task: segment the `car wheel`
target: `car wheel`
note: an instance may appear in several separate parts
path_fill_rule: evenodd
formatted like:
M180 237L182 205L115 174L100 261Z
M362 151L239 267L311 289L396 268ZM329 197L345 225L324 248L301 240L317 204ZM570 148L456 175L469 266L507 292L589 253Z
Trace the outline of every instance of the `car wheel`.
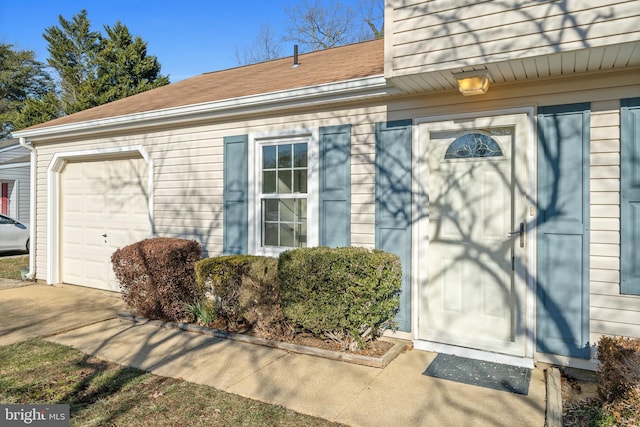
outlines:
M26 243L26 252L29 253L30 249L30 239L28 239Z

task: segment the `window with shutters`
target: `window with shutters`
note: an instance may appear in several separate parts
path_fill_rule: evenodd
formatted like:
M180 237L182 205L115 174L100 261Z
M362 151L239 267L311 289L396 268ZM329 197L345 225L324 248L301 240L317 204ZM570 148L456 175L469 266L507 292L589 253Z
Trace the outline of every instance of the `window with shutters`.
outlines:
M266 247L279 247L294 248L307 246L307 193L308 171L308 147L306 142L289 142L270 145L262 145L261 150L261 192L260 196L261 216L261 246Z
M249 209L250 215L249 226L250 253L258 255L275 256L287 249L317 246L317 196L317 176L316 143L312 133L292 135L258 137L253 136L249 145L250 171L250 187Z

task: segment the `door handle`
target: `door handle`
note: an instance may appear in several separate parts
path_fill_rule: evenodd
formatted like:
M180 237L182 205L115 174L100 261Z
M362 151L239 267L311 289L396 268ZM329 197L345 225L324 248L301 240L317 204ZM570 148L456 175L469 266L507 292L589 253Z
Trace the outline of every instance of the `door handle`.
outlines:
M107 238L107 234L105 232L102 236L102 237Z
M510 235L519 234L520 242L520 247L523 248L524 248L524 240L525 228L525 224L521 222L520 225L519 229L518 231L507 233Z

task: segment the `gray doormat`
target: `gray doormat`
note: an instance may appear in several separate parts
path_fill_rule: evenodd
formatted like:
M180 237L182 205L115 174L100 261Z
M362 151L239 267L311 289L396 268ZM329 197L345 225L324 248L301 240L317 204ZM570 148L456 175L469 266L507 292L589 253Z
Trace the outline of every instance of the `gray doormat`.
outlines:
M531 376L531 371L530 369L471 359L451 355L441 354L439 353L423 374L428 376L504 391L525 395L528 395L529 384Z

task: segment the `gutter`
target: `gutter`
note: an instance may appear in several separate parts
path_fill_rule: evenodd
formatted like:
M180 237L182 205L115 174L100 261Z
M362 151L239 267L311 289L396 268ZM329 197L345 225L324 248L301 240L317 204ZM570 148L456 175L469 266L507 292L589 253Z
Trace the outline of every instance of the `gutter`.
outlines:
M37 162L37 154L35 149L24 137L20 137L19 144L30 151L30 211L29 230L30 234L29 241L29 270L26 275L27 280L35 280L35 254L36 240L35 235L36 225L36 180L37 170L36 166Z

